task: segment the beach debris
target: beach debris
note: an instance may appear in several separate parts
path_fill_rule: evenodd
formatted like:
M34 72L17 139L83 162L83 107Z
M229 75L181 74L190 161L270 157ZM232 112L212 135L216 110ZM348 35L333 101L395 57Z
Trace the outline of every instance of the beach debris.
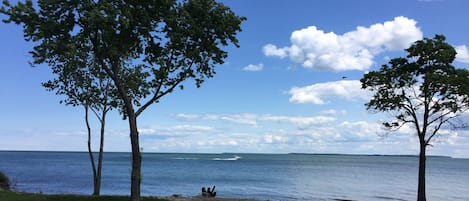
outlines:
M215 197L216 195L216 194L215 190L216 186L213 186L212 190L209 186L207 189L207 191L205 187L202 187L202 196L205 197Z

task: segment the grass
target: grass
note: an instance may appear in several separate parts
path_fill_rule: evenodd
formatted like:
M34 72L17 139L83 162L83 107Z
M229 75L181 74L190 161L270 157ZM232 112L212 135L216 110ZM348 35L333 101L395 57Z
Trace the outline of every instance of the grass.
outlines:
M0 190L0 200L3 201L129 201L131 197L127 196L97 196L75 195L48 195L44 194L24 193L16 192L8 190ZM153 197L142 197L140 201L167 201L169 200Z

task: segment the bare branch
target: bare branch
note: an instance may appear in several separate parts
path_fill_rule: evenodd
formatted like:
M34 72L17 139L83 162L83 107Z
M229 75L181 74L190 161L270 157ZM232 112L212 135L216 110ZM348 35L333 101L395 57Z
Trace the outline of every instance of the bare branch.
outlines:
M455 116L451 117L450 117L446 119L439 119L441 120L435 127L431 135L427 138L426 143L427 144L429 144L433 137L436 136L442 125L449 121L451 119L457 117Z

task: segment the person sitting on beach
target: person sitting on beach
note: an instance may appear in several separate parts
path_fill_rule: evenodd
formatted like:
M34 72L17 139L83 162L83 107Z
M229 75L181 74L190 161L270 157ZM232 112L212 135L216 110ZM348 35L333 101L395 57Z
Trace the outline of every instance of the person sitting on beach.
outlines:
M210 193L211 197L215 197L216 196L215 187L215 185L212 189L212 191Z
M211 189L209 186L207 190L205 190L205 187L202 187L202 196L205 197L214 197L216 196L216 192L213 190L215 190L215 186Z
M202 187L202 196L205 197L209 197L210 194L206 191L205 187Z
M213 190L210 190L210 186L207 191L209 192L207 193L211 196L209 197L215 197L216 196L215 187L217 186L215 186L211 189Z

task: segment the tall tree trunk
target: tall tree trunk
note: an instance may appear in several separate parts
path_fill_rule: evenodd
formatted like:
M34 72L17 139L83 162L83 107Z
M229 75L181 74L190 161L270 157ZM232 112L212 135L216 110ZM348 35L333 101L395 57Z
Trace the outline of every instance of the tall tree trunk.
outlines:
M139 143L139 136L137 126L136 116L133 110L132 112L128 114L130 130L131 145L132 151L132 162L131 185L131 200L134 201L140 201L140 195L141 173L141 157Z
M420 146L419 165L419 171L418 186L418 190L417 201L426 201L426 184L425 180L426 164L426 145L425 140L421 140L420 142Z
M95 179L95 183L93 196L94 195L100 195L101 179L102 172L103 154L104 138L105 130L106 116L107 112L107 108L105 106L102 112L100 123L101 123L100 136L100 146L98 160L97 175Z
M114 63L111 69L105 67L104 69L108 75L112 78L124 103L125 109L129 123L131 144L132 158L131 183L131 201L140 201L140 195L141 173L141 158L139 142L139 137L137 125L137 117L132 104L132 101L123 85L121 80L114 71L115 69L119 69L119 67L116 67L118 64Z
M97 174L95 162L94 157L91 146L91 128L89 122L89 117L88 119L89 113L89 106L85 105L85 121L87 129L88 135L88 150L91 162L92 169L93 173L93 182L94 188L93 195L100 195L98 194L100 193L96 194L96 190L97 182L96 177L97 179Z

